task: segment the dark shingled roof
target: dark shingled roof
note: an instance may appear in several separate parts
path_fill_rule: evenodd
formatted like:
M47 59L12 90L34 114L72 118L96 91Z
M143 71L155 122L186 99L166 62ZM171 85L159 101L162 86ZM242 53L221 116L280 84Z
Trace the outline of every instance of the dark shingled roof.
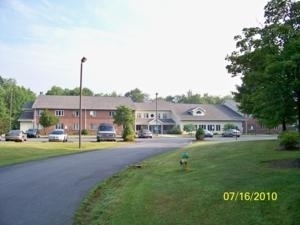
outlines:
M18 120L19 121L24 121L28 120L32 121L34 119L34 115L33 111L23 111L20 116Z
M182 121L196 121L194 120L203 121L225 121L229 120L242 121L244 120L244 117L239 114L231 109L225 106L226 105L219 104L213 105L215 104L176 104L173 108L174 111L179 117ZM204 115L196 116L191 115L189 112L193 109L197 108L198 107L199 107L204 110Z
M82 109L86 109L95 110L99 109L106 110L115 110L118 106L123 105L134 108L133 101L128 97L115 97L93 96L82 96ZM37 98L32 107L32 108L37 109L75 109L79 108L79 96L57 96L45 95L41 95L37 97Z

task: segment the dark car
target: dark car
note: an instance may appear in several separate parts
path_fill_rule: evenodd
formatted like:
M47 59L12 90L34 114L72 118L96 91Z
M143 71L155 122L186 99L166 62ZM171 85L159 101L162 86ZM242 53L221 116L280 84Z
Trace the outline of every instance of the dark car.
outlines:
M26 134L23 131L19 130L10 130L5 136L5 141L11 141L22 142L27 140Z
M40 133L38 129L28 129L26 133L27 134L27 138L40 138Z
M152 138L152 136L153 136L151 131L147 129L145 129L141 130L138 134L138 137L141 138Z

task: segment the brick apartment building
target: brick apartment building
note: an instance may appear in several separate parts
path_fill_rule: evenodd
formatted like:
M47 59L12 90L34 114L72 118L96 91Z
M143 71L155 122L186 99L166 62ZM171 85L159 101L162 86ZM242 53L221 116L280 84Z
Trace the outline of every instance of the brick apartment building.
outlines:
M222 133L225 124L230 123L238 127L241 131L245 131L245 117L233 108L225 104L212 105L214 104L192 104L172 103L161 100L141 103L134 103L129 97L114 97L92 96L82 96L82 129L86 129L91 133L95 133L98 127L101 122L108 122L113 123L113 117L118 106L124 105L131 108L134 112L135 116L135 131L146 128L156 133L167 133L175 127L179 127L182 131L186 124L193 124L196 128L201 127L212 131L215 133ZM55 115L59 118L59 123L48 129L48 131L57 128L62 128L71 134L77 134L79 129L79 96L61 96L39 95L33 103L25 105L24 110L19 119L21 130L26 130L30 128L36 128L41 129L42 127L39 123L40 116L43 111L47 110ZM121 127L116 127L118 135L122 132Z

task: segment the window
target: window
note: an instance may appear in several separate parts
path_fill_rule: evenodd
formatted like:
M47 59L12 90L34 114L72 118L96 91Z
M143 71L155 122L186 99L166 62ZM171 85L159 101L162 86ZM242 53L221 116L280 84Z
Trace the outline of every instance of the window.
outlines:
M56 129L64 129L64 124L62 123L58 123L60 124L56 124Z
M215 130L215 126L213 125L209 125L207 126L209 131L214 131Z
M73 124L73 130L79 130L79 124L77 123L78 124Z
M220 131L221 130L221 126L220 125L216 125L216 131Z
M38 116L41 116L44 111L45 110L38 110Z
M55 116L64 116L64 110L55 110Z
M148 113L144 113L144 118L149 118L149 114Z
M136 118L141 118L142 114L141 116L141 113L137 113Z
M110 117L114 117L115 113L115 111L110 111L109 114Z
M79 117L79 111L77 110L78 111L73 111L72 114L74 117Z
M167 113L163 113L163 119L167 119Z
M205 129L206 129L206 125L199 125L200 128Z
M91 117L96 117L96 111L90 111L90 113L89 113Z

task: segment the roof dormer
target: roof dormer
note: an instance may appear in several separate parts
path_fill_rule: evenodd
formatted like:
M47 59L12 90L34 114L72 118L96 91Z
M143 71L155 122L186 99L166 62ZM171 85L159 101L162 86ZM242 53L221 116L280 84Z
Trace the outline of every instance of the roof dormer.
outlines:
M188 113L193 116L204 116L206 111L206 110L200 107L196 107L194 108L189 110Z

